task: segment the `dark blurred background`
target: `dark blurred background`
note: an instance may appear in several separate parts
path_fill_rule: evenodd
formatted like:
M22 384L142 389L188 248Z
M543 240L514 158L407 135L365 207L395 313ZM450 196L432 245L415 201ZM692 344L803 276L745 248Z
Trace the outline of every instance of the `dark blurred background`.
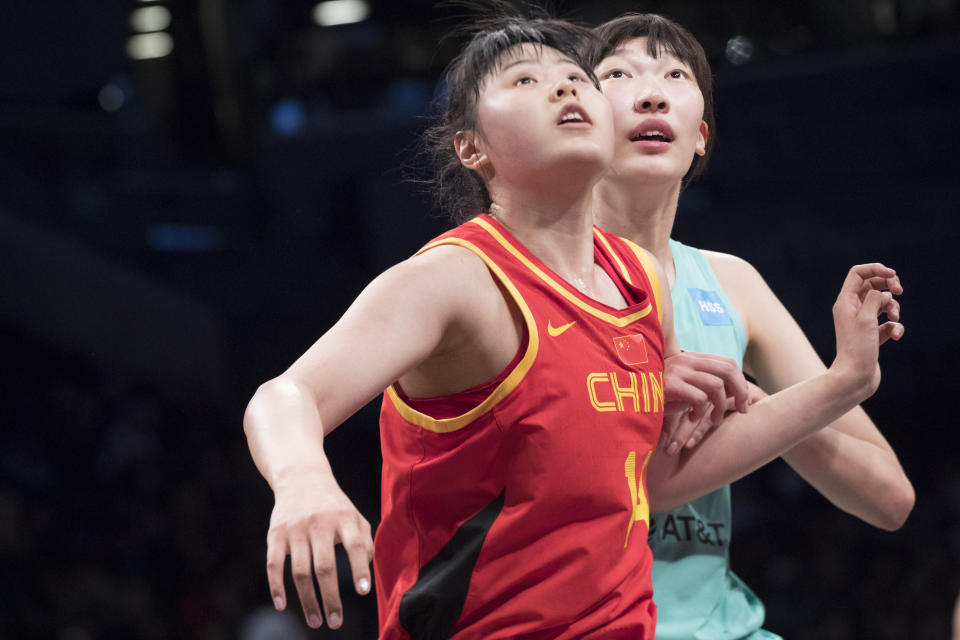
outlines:
M299 638L334 634L306 630L299 615L270 616L263 553L273 496L249 459L240 422L246 401L259 383L279 373L335 320L368 280L448 226L402 173L457 41L440 42L457 15L425 1L323 4L305 0L50 1L5 0L0 16L0 343L3 353L0 454L0 561L3 571L0 637L81 640L100 638ZM716 75L718 145L709 172L683 195L676 238L742 256L759 268L827 360L834 354L830 307L849 264L879 259L897 268L907 289L902 299L906 339L883 349L884 383L866 407L895 448L917 489L917 506L902 531L880 532L834 509L779 462L735 485L734 567L768 604L767 627L791 639L948 638L950 608L960 588L960 486L953 402L959 307L949 271L960 229L960 186L955 175L960 111L960 4L957 0L813 0L809 2L616 2L557 2L558 9L592 25L629 10L665 12L690 28L706 47ZM338 479L371 521L377 522L379 469L376 402L331 435L327 445ZM343 638L374 638L377 620L373 600L347 597Z

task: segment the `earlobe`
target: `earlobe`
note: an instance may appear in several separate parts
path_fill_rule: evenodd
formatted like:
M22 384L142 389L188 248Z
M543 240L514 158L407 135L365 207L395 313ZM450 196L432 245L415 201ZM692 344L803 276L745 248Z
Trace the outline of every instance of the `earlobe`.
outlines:
M455 151L463 166L474 171L479 171L482 166L486 161L486 156L477 147L474 136L475 132L470 132L458 131L454 141Z
M709 137L709 129L708 125L705 121L701 121L698 133L698 138L695 150L698 155L703 156L706 152L706 148Z

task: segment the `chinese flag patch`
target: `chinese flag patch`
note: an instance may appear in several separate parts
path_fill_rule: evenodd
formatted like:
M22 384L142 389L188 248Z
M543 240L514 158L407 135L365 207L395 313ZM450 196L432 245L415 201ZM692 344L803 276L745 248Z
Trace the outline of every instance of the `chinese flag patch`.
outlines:
M632 335L613 337L614 344L618 355L621 361L627 365L638 365L648 363L648 356L643 335L639 334Z

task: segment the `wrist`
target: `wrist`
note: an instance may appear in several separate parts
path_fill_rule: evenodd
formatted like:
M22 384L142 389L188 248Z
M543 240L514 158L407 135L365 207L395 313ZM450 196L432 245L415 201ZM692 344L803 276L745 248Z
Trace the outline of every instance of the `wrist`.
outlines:
M826 378L831 389L839 396L844 399L852 400L854 405L859 404L871 396L876 391L877 385L873 382L874 371L866 372L861 368L846 367L839 360L835 360L825 374Z
M271 476L270 485L274 492L287 489L306 486L313 487L334 480L332 470L324 455L322 459L308 462L304 461L287 464L275 471Z

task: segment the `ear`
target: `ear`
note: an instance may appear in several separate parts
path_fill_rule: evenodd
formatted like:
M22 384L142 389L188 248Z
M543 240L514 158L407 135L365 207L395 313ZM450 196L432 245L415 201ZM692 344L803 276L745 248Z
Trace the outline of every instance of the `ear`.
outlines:
M705 121L701 121L699 128L697 144L696 143L695 151L697 155L704 156L706 152L706 148L709 137L709 129L708 125Z
M455 151L463 166L474 171L480 171L482 165L487 162L487 157L482 151L477 143L476 133L472 131L458 131L454 141Z

